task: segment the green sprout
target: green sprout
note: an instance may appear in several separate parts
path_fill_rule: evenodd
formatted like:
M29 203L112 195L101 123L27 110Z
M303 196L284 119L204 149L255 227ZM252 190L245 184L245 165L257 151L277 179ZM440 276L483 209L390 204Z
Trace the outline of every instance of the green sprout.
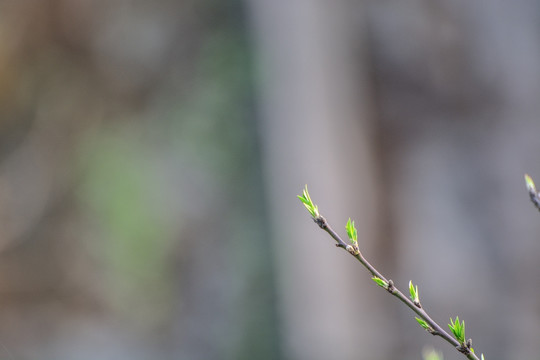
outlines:
M525 180L528 191L531 193L537 194L536 188L534 183L531 177L527 174L525 174Z
M376 284L385 289L388 289L388 283L384 280L378 277L375 276L371 278Z
M319 213L317 205L313 204L308 191L307 185L306 185L303 191L303 195L299 195L297 196L304 205L314 219L318 218L320 216Z
M463 320L460 324L459 318L457 315L455 320L454 322L452 318L450 318L450 324L448 325L455 337L461 344L465 344L465 324Z
M529 195L531 201L535 206L539 211L540 209L540 194L539 194L531 177L527 174L525 174L525 179L526 185Z
M410 297L413 302L413 303L417 304L421 303L419 301L419 295L418 286L413 286L412 279L409 283L409 285Z
M416 317L415 318L416 320L424 329L429 331L432 328L428 325L426 321L420 318Z
M357 242L357 229L355 228L354 221L351 221L350 217L346 225L346 228L347 234L352 244L356 244Z

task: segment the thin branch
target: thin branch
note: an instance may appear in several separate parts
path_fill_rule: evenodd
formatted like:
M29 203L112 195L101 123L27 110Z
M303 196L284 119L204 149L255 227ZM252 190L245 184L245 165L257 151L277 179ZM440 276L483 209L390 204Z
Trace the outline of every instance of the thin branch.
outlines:
M385 281L388 285L387 291L396 297L413 311L431 327L430 333L434 335L439 336L455 347L459 351L465 355L469 360L480 360L470 349L466 344L461 344L428 315L421 305L418 306L406 296L393 284L392 280L388 280L372 265L371 265L359 251L355 251L354 246L348 244L333 230L324 217L320 216L320 215L312 220L322 229L326 231L337 243L336 246L348 251L353 256L374 276Z
M375 282L397 298L417 314L421 320L416 319L425 329L433 335L441 337L453 346L469 360L481 360L475 354L472 349L472 340L464 340L464 324L459 324L459 318L456 318L455 324L451 319L452 331L458 339L453 337L428 315L418 300L418 289L413 287L412 283L410 283L412 301L406 296L394 285L393 281L385 277L363 256L358 247L356 236L356 230L353 223L350 219L346 227L352 244L348 244L333 230L324 217L320 215L318 208L312 201L310 197L306 186L302 195L298 197L312 216L312 218L317 225L331 236L337 242L336 246L345 250L359 261L371 274ZM481 359L485 360L482 354ZM351 238L350 234L354 234Z

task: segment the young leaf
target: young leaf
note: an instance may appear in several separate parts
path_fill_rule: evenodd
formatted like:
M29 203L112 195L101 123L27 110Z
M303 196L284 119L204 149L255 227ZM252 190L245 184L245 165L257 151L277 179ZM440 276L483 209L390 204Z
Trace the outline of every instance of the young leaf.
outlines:
M388 289L388 283L385 281L375 276L376 277L372 277L372 279L376 284L385 289Z
M540 210L540 194L538 193L534 183L531 177L527 174L525 174L525 180L530 199L537 209Z
M350 217L346 225L346 228L347 234L350 240L353 244L357 243L357 229L355 228L354 221L351 221Z
M304 205L314 219L320 217L319 213L318 208L315 204L314 205L310 197L308 190L307 185L306 185L303 191L303 195L297 195L297 196Z
M456 320L454 322L452 318L450 318L450 324L448 325L455 337L461 344L465 343L465 324L463 320L460 324L459 318L460 317L456 316Z
M410 298L415 304L419 303L419 297L418 286L413 286L412 279L409 283Z
M428 323L424 320L420 318L416 317L415 318L420 325L426 330L432 329L431 328Z
M530 193L537 193L535 185L531 177L527 174L525 174L525 179L527 188Z

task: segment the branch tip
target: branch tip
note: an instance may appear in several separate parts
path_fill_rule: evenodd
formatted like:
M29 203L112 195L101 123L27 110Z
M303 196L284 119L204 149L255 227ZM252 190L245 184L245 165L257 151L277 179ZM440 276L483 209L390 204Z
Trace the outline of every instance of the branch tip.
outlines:
M533 180L532 179L528 174L525 174L524 178L525 178L526 185L529 195L531 201L535 206L539 211L540 209L540 195L537 190Z

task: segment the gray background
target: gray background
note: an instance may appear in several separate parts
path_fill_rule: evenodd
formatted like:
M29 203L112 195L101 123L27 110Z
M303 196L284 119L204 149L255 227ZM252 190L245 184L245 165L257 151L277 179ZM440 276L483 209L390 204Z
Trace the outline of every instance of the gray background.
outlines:
M411 279L419 286L423 307L444 326L456 314L466 321L466 335L489 360L537 358L540 351L539 253L540 215L529 202L522 175L527 172L540 183L540 1L509 1L183 0L136 1L132 0L0 0L0 359L186 359L352 359L420 359L423 347L432 346L444 352L446 360L464 358L441 339L429 336L416 324L412 312L372 283L366 271L314 225L296 197L306 183L322 213L342 236L348 216L357 222L361 251L378 269L404 290Z

